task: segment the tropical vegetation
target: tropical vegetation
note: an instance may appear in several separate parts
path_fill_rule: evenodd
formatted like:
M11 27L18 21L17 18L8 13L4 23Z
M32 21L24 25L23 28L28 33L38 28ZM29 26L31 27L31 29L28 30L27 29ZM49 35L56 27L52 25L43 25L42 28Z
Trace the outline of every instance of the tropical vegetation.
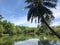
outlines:
M44 37L45 36L49 38L51 36L52 37L56 37L49 29L45 30L43 28L39 27L30 27L24 26L14 25L13 23L6 21L8 20L3 20L2 15L0 17L1 18L0 25L0 37L8 36L17 35L22 35L20 34L25 35L31 35L32 38L32 36L37 37L35 36L39 37L37 36L42 37ZM60 26L54 27L55 26L51 27L56 31L56 33L60 34L59 29L60 31Z

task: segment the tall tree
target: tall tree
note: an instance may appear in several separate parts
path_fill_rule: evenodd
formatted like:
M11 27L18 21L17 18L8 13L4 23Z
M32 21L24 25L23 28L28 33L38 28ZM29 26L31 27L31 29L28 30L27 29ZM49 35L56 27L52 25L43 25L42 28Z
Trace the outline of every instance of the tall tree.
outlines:
M3 21L3 26L5 30L4 33L12 35L12 34L16 34L16 29L14 24L10 22L9 22L6 20Z
M53 33L59 38L60 38L60 36L49 26L51 21L55 18L54 17L52 11L51 12L50 8L56 8L57 0L26 0L25 2L29 4L29 5L24 8L28 8L29 9L27 19L29 22L31 20L32 23L33 19L37 19L36 18L38 19L38 23L42 24L41 25L41 27L48 27L52 32Z
M1 37L4 31L3 25L0 24L0 35Z

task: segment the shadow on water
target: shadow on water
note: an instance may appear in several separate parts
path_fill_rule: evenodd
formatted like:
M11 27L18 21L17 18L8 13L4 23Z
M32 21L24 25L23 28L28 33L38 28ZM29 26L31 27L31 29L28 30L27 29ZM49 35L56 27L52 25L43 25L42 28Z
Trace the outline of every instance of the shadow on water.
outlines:
M42 40L38 41L38 45L57 45L57 41L52 41L41 39Z
M26 38L28 37L20 36L16 35L18 36L14 35L16 36L6 37L1 37L0 40L0 45L60 45L59 40L57 43L57 40L51 40L53 41L46 39L40 39L42 38L39 39L35 38L29 39Z

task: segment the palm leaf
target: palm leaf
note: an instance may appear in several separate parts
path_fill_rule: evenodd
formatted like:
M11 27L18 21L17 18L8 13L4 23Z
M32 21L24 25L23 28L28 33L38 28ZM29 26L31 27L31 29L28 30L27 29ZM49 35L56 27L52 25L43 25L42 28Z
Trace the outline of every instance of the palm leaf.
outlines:
M57 5L49 2L45 2L42 4L48 7L55 8L56 6Z
M55 3L59 1L57 0L45 0L43 1L51 2L55 2Z
M29 21L32 15L32 11L34 10L30 9L28 12L27 20Z

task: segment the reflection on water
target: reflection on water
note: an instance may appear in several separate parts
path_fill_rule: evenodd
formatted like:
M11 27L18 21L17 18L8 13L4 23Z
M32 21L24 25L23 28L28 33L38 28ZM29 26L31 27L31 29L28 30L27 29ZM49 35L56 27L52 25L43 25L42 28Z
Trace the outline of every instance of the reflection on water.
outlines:
M54 42L56 41L52 41L41 39L42 40L36 39L30 39L28 40L16 42L15 41L14 45L60 45L60 43Z
M13 45L38 45L38 40L40 39L30 39L28 40L17 42Z
M34 38L32 39L28 39L24 40L26 39L22 36L12 36L10 37L4 37L0 38L0 45L60 45L60 42L55 40L54 42L54 40L52 41L45 39L47 40L41 39Z

